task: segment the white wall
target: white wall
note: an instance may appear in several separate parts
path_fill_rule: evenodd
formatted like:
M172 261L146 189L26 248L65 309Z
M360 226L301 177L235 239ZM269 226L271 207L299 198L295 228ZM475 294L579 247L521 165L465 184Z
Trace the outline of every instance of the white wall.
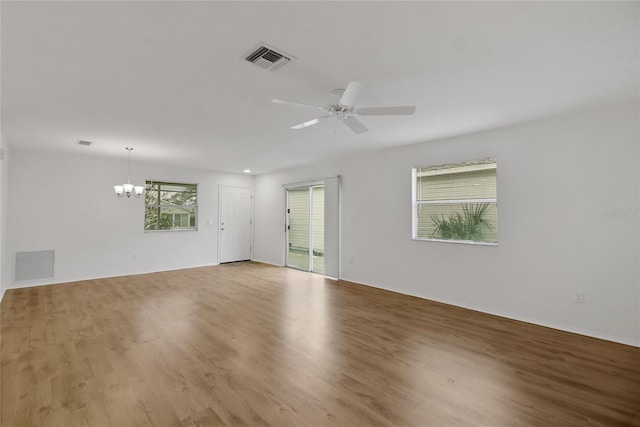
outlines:
M55 249L55 279L30 283L10 283L11 287L124 275L218 264L218 184L253 187L253 176L218 173L207 171L138 163L133 159L131 181L138 184L147 179L194 183L198 184L198 231L162 232L144 232L144 198L116 198L112 185L126 181L127 165L125 156L121 159L107 159L81 154L66 154L26 151L14 149L11 153L10 181L8 211L9 219L8 250L13 258L18 251ZM206 225L206 220L213 220L213 225ZM91 150L79 146L77 150Z
M548 326L640 346L639 196L640 134L638 127L638 105L634 103L523 124L518 126L379 152L287 172L256 177L255 226L255 259L280 265L284 263L283 182L340 174L342 178L342 278L348 280ZM410 172L412 167L480 159L492 156L498 160L499 243L496 247L411 240L411 207ZM585 291L586 304L575 304L577 291Z
M5 277L8 277L5 259L7 254L6 247L6 235L7 213L6 209L7 205L8 189L8 147L5 143L4 136L2 130L2 106L1 98L2 100L1 90L2 86L0 83L0 151L2 154L0 161L0 303L3 297L6 287L6 282ZM1 59L2 55L0 55L0 82L2 81L1 76ZM1 13L2 7L0 7L0 23L1 21Z
M6 248L7 234L7 220L8 216L7 212L8 198L9 161L10 151L5 141L0 127L0 148L3 154L2 159L0 159L0 301L1 301L10 279L9 264L10 255Z

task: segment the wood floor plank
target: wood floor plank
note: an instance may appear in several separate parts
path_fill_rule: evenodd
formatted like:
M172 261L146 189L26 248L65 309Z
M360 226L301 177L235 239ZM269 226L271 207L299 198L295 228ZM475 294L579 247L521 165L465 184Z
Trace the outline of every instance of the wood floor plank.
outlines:
M293 270L256 263L243 263L96 280L7 291L0 307L0 353L1 371L0 424L4 426L172 426L557 426L640 426L640 349L505 319L430 301Z

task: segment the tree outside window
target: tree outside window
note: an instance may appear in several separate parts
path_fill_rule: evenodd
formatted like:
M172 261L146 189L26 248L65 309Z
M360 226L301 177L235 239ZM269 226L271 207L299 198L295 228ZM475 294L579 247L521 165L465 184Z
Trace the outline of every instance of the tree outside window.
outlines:
M197 185L193 184L172 183L168 182L146 181L145 202L145 231L162 230L197 230Z

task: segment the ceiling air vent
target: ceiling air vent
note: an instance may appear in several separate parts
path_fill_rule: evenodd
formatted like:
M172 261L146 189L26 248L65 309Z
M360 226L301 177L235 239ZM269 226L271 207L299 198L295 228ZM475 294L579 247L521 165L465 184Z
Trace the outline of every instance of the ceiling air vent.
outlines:
M272 47L266 44L262 43L243 56L243 59L265 69L273 71L295 58L291 55L287 54Z
M86 146L91 146L92 144L92 142L91 141L81 140L77 140L77 145Z

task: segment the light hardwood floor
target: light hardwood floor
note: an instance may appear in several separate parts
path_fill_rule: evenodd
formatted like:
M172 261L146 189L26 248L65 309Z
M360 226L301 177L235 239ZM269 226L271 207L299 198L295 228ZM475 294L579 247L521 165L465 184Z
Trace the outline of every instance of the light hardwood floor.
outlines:
M22 289L7 291L1 306L1 419L3 427L24 426L355 426L640 426L640 349L553 330L355 284L336 282L303 272L253 263L235 264Z

